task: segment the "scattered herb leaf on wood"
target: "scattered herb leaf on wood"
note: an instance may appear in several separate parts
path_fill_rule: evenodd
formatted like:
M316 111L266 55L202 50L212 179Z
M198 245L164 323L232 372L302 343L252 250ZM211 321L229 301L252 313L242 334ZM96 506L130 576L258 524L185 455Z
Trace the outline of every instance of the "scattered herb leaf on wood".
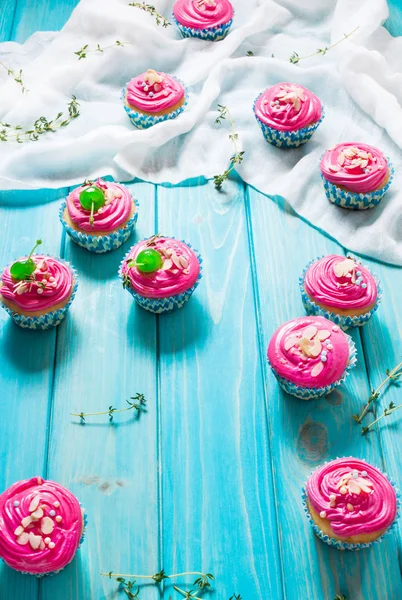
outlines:
M112 405L110 405L107 411L88 413L81 412L79 413L69 413L73 416L79 417L81 421L81 424L85 424L87 417L93 416L104 415L109 415L109 421L113 423L114 414L117 413L124 412L132 410L136 410L139 416L142 412L146 412L146 404L147 402L143 394L137 393L135 396L126 401L129 406L124 408L117 409Z
M111 571L107 573L102 572L100 576L105 576L116 579L122 589L130 600L134 600L140 597L140 588L136 582L140 579L151 580L158 584L165 580L191 576L197 576L192 585L197 589L185 590L175 585L173 587L176 591L186 598L191 599L202 599L196 594L201 590L211 589L211 582L215 579L211 573L191 572L186 572L167 575L163 569L161 571L152 575L122 574L117 574ZM241 597L234 596L232 600L241 600Z
M390 415L394 412L402 408L402 404L397 406L393 403L395 402L390 402L390 404L384 410L382 414L373 421L367 426L362 427L362 435L364 435L368 433L372 427L382 419L389 416Z
M360 423L370 408L373 403L379 398L381 390L385 385L389 385L396 384L402 376L402 362L395 367L391 371L387 369L386 372L387 377L383 380L376 390L372 390L369 398L360 415L353 415L354 420Z

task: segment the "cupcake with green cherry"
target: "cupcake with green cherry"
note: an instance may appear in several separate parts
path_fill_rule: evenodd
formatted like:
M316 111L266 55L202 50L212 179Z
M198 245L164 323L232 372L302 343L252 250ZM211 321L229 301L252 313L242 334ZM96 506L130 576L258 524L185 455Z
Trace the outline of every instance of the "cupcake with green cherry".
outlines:
M147 71L136 76L127 83L122 92L122 99L124 108L133 125L140 129L146 129L160 122L178 117L183 111L187 103L188 92L183 82L172 75L152 69L148 69Z
M199 38L204 40L213 41L218 41L224 39L228 34L233 21L234 11L232 4L229 0L176 0L173 9L173 17L180 32L183 37Z
M66 315L75 295L78 285L76 272L70 264L61 259L42 254L34 254L35 250L42 243L39 239L30 254L20 258L5 268L0 277L0 303L18 325L24 328L35 329L47 329L59 325Z
M122 245L129 237L135 227L138 217L138 203L126 187L118 183L106 181L99 178L95 181L87 181L72 191L62 203L59 214L62 225L74 242L92 252L102 253L116 249Z
M125 257L120 266L119 275L125 288L142 308L155 313L167 312L181 307L187 302L198 285L201 278L202 260L197 251L193 250L190 244L158 234L133 246Z

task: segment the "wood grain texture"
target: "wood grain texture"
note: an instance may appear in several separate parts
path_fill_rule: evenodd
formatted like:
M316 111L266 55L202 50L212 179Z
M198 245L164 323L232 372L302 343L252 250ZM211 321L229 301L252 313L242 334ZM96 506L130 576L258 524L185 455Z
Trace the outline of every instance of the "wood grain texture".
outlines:
M227 598L235 591L245 598L264 600L269 597L282 598L281 566L279 561L274 490L270 467L271 461L265 421L261 366L258 347L244 205L243 184L228 183L225 193L217 193L211 182L203 186L173 189L158 188L158 228L166 234L188 241L198 249L204 261L204 276L192 299L183 310L159 320L162 424L162 455L164 468L163 507L164 522L163 541L165 568L175 572L195 568L214 572L218 597Z
M135 184L131 186L141 203L137 233L122 249L105 256L92 256L62 235L57 216L59 201L68 190L30 192L30 199L50 204L22 209L26 192L0 192L0 268L26 251L37 237L44 237L44 250L72 261L80 273L80 286L69 315L57 331L27 332L16 327L3 310L0 315L1 386L0 409L0 491L18 479L41 473L69 487L87 508L89 519L88 535L75 561L58 576L39 581L0 566L0 600L118 600L117 584L99 576L99 570L146 573L200 569L214 572L216 592L205 597L227 600L236 591L246 600L332 600L336 593L345 593L348 600L401 600L402 525L377 547L358 553L338 552L316 539L301 509L300 489L312 468L330 457L352 454L377 464L400 482L402 461L399 450L402 413L396 413L364 439L351 418L385 374L402 359L402 270L366 261L380 277L385 294L379 311L362 331L352 333L358 349L359 364L343 388L322 401L303 402L282 393L267 368L265 353L270 335L278 324L303 313L298 287L299 272L312 257L345 250L297 218L282 200L268 198L234 180L220 194L200 180L179 188ZM177 313L156 317L137 307L115 278L119 262L131 243L156 231L186 239L199 249L204 259L204 277L189 304ZM13 39L22 42L38 29L56 30L62 26L78 0L1 0L0 40ZM106 417L92 418L84 427L69 415L71 411L94 411L120 405L137 391L146 393L149 411L138 422L128 413L117 416L112 426ZM402 7L399 0L390 0L390 17L386 25L393 35L402 34ZM172 588L167 582L161 590L149 585L141 594L144 600L170 599ZM400 389L393 386L379 403L379 410L391 401L400 404Z
M361 436L360 430L352 418L369 394L364 354L362 350L359 330L351 333L358 350L358 366L354 369L344 385L323 400L303 402L287 395L279 388L272 374L267 371L266 390L270 435L274 441L272 448L274 478L277 482L277 501L286 517L279 520L282 557L294 575L291 579L285 579L286 590L285 597L289 600L300 598L300 591L304 589L308 598L331 598L340 591L355 600L374 600L381 597L397 600L402 594L402 583L399 569L395 536L391 535L368 552L340 552L327 546L315 537L303 513L300 498L300 491L313 468L325 461L341 456L356 456L384 468L383 458L379 441L375 435L369 440ZM265 353L271 335L279 324L303 314L298 282L298 278L304 267L313 257L334 252L343 254L342 248L316 231L292 214L292 210L279 199L273 202L249 188L249 207L251 234L254 248L256 288L258 296L256 302L261 334L261 353ZM288 247L298 248L289 261ZM294 548L303 548L303 553L294 553ZM373 318L374 322L380 318L377 313ZM276 290L272 294L272 282Z

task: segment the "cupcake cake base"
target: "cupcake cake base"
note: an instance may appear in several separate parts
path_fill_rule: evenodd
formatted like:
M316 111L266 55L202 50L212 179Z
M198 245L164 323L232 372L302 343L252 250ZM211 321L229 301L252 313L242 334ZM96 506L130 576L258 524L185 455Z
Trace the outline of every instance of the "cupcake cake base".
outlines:
M315 123L311 125L295 131L280 131L270 127L264 123L256 116L256 119L260 126L263 134L266 141L275 146L281 148L281 147L288 148L295 148L309 141L324 118L324 112L321 119Z
M227 23L214 27L199 29L188 27L182 25L177 21L173 14L173 19L179 30L183 38L197 38L209 41L219 41L224 39L228 34L233 21L232 19Z

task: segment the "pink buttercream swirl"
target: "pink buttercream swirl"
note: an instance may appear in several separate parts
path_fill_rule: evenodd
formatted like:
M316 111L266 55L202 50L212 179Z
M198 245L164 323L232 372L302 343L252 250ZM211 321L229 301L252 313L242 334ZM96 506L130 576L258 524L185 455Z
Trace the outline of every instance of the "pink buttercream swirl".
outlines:
M363 143L350 142L348 143L341 143L326 151L321 160L320 166L321 172L324 178L336 185L344 187L352 192L361 193L366 193L381 187L388 173L388 163L386 158L381 151L374 147Z
M255 112L257 117L264 123L270 127L280 131L291 131L298 130L307 126L320 120L322 116L322 106L318 97L305 87L287 82L279 83L265 90L257 99L255 105Z
M73 273L67 264L59 260L45 255L36 254L31 257L36 265L36 270L27 280L17 281L12 278L10 271L11 264L3 271L1 279L0 295L5 299L13 303L19 307L24 311L31 312L46 310L58 304L67 302L72 292L74 281ZM27 256L18 260L26 260Z
M83 208L80 203L79 195L88 186L84 185L73 190L68 196L66 200L68 213L73 223L78 226L81 230L89 232L100 231L110 232L118 228L129 220L131 212L135 209L134 201L127 188L120 184L104 181L98 178L98 180L90 184L93 187L97 187L104 192L106 201L104 205L97 210L93 216L94 220L92 226L89 220L91 211Z
M174 239L161 236L140 242L131 249L122 266L122 274L128 277L133 290L142 296L150 298L162 298L180 294L191 288L196 282L200 273L200 264L196 255L185 243ZM141 273L136 266L128 267L128 261L135 259L139 253L148 248L152 248L160 252L163 263L158 271L151 273Z
M397 502L395 490L386 477L377 469L364 461L352 458L341 458L332 461L319 468L312 474L307 483L306 490L307 496L314 510L329 521L332 529L337 536L346 538L357 535L381 531L387 529L395 520L397 513Z
M268 359L270 364L279 376L302 387L309 387L320 388L333 384L342 378L349 363L350 350L347 336L339 327L332 322L322 317L300 317L287 322L276 330L268 346Z
M312 263L305 274L304 283L305 290L311 299L322 305L347 310L355 308L359 309L374 305L377 299L378 293L376 281L368 269L352 259L337 255L329 255Z
M202 29L216 27L228 23L233 17L234 12L232 4L227 0L177 0L174 5L173 10L174 17L183 26L196 29Z
M149 69L148 71L132 79L127 85L127 89L126 100L129 105L146 113L158 113L176 105L185 97L185 90L182 84L174 77L165 73L156 71Z
M64 568L73 558L79 546L83 528L83 515L79 502L72 493L57 483L50 481L44 481L40 476L14 484L0 496L0 557L11 567L19 571L24 571L34 574L50 573Z

